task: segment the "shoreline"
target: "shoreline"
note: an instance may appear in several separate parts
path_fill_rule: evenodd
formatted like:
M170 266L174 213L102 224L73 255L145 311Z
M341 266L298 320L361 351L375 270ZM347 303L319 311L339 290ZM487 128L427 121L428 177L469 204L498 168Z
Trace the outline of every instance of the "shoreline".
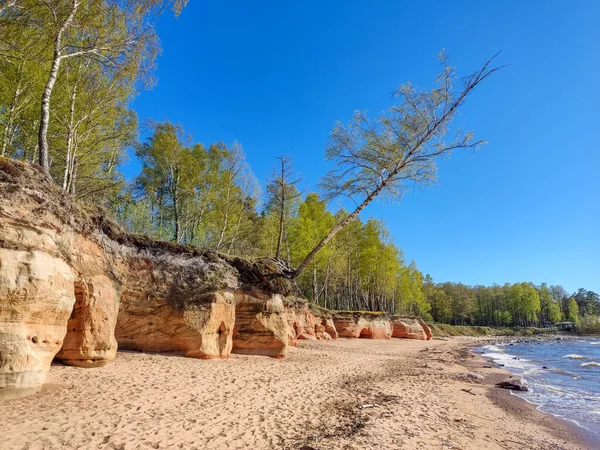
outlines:
M283 359L236 355L227 360L201 360L166 354L119 352L113 364L101 368L87 369L56 365L52 367L47 384L40 394L0 403L0 432L3 437L3 449L92 448L125 450L143 448L333 450L438 448L471 450L572 449L594 449L568 424L537 410L535 406L490 384L494 376L505 377L506 371L490 365L472 351L483 339L463 338L444 341L349 339L329 341L303 341ZM468 376L469 372L482 373L485 381Z
M487 396L494 404L519 420L527 421L540 424L546 428L549 433L557 437L571 442L583 448L600 448L600 436L568 419L557 416L539 409L542 405L531 402L515 394L509 389L496 388L495 384L513 374L490 359L486 359L481 353L474 351L484 345L496 343L507 339L484 338L480 343L467 344L468 348L475 357L474 363L468 363L464 366L469 369L491 365L496 370L485 378L485 382L489 387ZM557 337L553 336L546 339L517 339L520 340L552 340Z

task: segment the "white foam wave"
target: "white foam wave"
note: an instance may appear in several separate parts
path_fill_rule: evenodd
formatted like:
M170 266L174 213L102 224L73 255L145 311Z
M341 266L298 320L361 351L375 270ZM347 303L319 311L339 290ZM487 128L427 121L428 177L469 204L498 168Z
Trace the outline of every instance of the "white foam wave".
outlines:
M549 385L544 385L543 387L548 390L549 390L562 393L567 392L563 389L555 386Z
M564 356L561 358L578 359L586 359L587 357L582 355L574 354L569 354Z
M510 370L514 370L519 373L528 375L539 370L540 368L528 359L520 358L505 352L491 351L486 351L483 356L492 360L496 363L501 365ZM497 349L489 349L493 351Z
M600 367L600 363L596 362L590 362L581 364L582 369L583 368L588 367Z
M484 350L488 351L492 352L505 353L505 351L496 345L492 345L487 345L482 347Z

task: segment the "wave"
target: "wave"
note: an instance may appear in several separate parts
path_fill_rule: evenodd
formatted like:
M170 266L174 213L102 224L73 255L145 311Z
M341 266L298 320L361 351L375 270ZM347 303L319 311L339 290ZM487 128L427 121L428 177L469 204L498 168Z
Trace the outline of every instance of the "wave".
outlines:
M485 350L488 350L492 352L505 353L505 351L498 346L491 344L493 345L488 345L481 347Z
M600 393L595 375L600 371L600 340L590 341L549 342L545 345L523 345L512 347L501 344L482 346L483 356L499 364L512 373L523 376L529 383L530 391L521 393L510 393L538 406L540 410L572 422L595 433L600 433ZM589 347L588 343L599 347Z
M566 392L568 392L564 390L564 389L550 385L544 385L543 387L548 390L549 390L562 393Z
M571 377L574 378L579 378L580 376L576 374L566 371L562 369L548 369L550 372Z
M588 367L600 367L600 363L596 362L590 362L581 364L582 369L583 368Z

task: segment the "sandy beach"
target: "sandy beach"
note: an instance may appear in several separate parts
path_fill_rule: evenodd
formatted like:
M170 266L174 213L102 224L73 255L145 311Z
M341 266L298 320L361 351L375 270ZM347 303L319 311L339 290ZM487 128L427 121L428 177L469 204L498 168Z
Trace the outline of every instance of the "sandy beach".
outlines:
M501 369L491 367L466 349L473 340L455 339L444 341L342 339L335 341L306 341L290 351L285 359L235 355L228 360L200 360L173 355L120 352L113 364L96 370L54 365L42 392L33 396L0 403L2 449L98 448L117 449L157 448L208 449L415 449L425 448L462 449L568 449L594 448L573 427L537 411L535 407L490 385L505 374ZM468 371L484 375L484 381L466 377Z

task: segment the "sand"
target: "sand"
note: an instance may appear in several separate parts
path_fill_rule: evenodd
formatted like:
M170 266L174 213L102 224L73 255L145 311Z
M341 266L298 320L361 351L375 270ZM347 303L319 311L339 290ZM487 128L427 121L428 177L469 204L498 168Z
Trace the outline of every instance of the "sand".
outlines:
M178 449L423 449L561 449L592 448L572 427L538 411L531 405L488 384L504 374L499 368L483 368L483 362L465 349L468 340L433 341L340 339L332 342L304 341L282 361L263 357L234 355L228 360L198 360L173 355L120 352L112 365L94 370L53 365L44 389L34 396L0 403L0 449L84 448L130 449L145 448ZM485 382L464 376L470 370L486 376Z

